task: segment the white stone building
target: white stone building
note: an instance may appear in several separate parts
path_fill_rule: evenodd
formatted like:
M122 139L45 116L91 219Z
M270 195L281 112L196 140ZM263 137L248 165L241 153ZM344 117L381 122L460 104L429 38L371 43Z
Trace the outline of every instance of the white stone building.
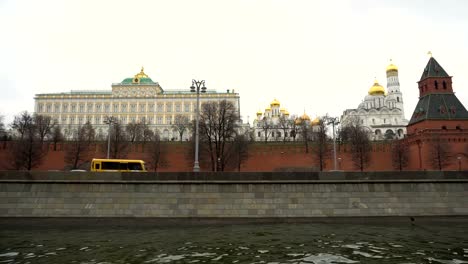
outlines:
M126 78L121 83L112 83L112 90L90 91L75 91L60 93L35 94L35 113L50 116L56 120L64 130L71 130L87 122L91 123L96 130L96 134L107 135L108 126L103 121L110 116L117 118L123 126L133 122L145 122L154 131L160 133L163 140L179 140L179 134L173 130L172 125L176 115L185 115L191 120L195 119L196 107L196 93L190 93L189 82L186 90L168 90L164 89L145 74L143 69L131 78ZM204 102L226 100L232 102L240 112L240 99L239 94L233 91L219 92L207 89L206 93L200 93L200 107ZM188 139L192 134L188 131L183 135L183 140Z
M377 140L403 138L406 133L406 126L408 122L404 115L403 98L400 88L398 73L398 69L394 64L390 64L387 68L386 72L387 78L387 92L375 79L373 86L369 89L368 94L356 109L348 109L344 111L341 120L341 125L343 126L355 119L358 119L362 126L368 129L372 140Z

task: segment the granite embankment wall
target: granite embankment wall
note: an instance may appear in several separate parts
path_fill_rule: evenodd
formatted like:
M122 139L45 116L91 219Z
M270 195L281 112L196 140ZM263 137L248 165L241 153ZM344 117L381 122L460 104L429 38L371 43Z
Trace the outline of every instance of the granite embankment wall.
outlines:
M168 218L269 218L400 216L468 216L468 172L408 172L352 173L344 172L322 173L198 173L137 173L23 172L1 171L0 176L0 217L145 217Z

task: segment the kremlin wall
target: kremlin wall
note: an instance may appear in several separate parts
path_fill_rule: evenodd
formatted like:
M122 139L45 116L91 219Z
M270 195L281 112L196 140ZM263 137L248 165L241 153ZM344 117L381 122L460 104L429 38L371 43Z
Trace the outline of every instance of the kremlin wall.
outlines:
M363 171L391 171L395 169L392 163L392 143L397 141L407 146L408 156L408 164L402 170L439 170L430 157L436 142L442 142L447 153L443 156L444 162L443 170L468 170L468 111L455 95L451 78L437 61L431 56L415 89L420 91L419 101L409 121L404 118L403 107L403 99L399 86L397 67L392 64L387 68L388 94L376 81L363 102L357 109L346 109L341 119L341 125L345 125L347 119L357 117L361 120L363 127L367 127L372 141L371 160ZM259 111L253 128L254 142L249 145L247 159L240 165L240 170L246 172L293 171L318 171L317 159L313 154L314 143L310 142L308 153L300 140L283 142L281 140L264 142L261 127L263 121L271 119L274 124L284 116L289 118L289 112L281 107L276 99L264 112ZM118 96L127 96L133 86L139 93L130 95L138 99L141 93L141 100L146 100L144 104L135 104L135 111L139 109L144 114L147 109L160 108L160 103L148 101L148 96L164 94L163 89L142 71L132 80L113 85L112 93L119 92ZM163 142L164 150L162 154L167 162L157 170L164 172L192 172L193 160L190 142ZM147 120L155 120L154 127L158 126L157 120L164 122L173 118L173 109L179 109L191 113L194 104L178 102L184 97L194 100L194 96L168 92L171 101L161 103L161 109L166 111L164 117L146 115ZM65 170L63 145L59 145L56 151L51 146L42 163L34 170ZM350 147L346 144L337 144L337 170L354 171L358 170L352 162ZM58 95L49 94L36 97L36 109L48 110L63 109L63 105L54 105L54 101ZM69 94L70 97L76 96L76 100L89 97L98 102L92 106L103 110L115 107L106 104L103 98L112 97L110 92L102 92L97 95ZM72 123L81 118L91 118L91 120L101 120L102 116L79 116L79 110L76 117L69 117L70 112L57 112L58 119ZM139 144L132 144L126 158L149 160ZM229 91L225 93L207 93L206 97L211 100L220 100L225 97L238 102L239 95ZM8 145L0 146L0 170L9 170ZM91 158L105 158L105 144L96 144L92 149ZM324 171L333 170L333 153L329 153L325 160ZM144 116L137 116L130 110L128 116L124 116L122 120L138 120ZM204 160L201 153L200 164L202 171L209 171L209 162ZM82 108L79 102L76 108L96 112L96 108L89 108L89 103L84 103ZM386 131L394 135L394 140L382 140L382 134ZM122 114L124 104L119 104L118 112ZM276 135L280 138L292 133ZM166 129L160 132L164 135ZM71 109L76 106L68 105Z

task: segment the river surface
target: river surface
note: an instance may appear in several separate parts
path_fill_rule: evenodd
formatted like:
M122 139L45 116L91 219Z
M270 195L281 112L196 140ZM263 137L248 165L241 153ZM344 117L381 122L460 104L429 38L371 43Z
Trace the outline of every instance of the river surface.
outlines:
M162 227L60 227L22 228L0 227L0 263L80 263L84 264L135 263L280 263L296 264L361 263L398 263L402 264L415 263L468 263L468 227L463 224L386 224L353 224L283 223L277 224L208 225L185 226L181 225Z

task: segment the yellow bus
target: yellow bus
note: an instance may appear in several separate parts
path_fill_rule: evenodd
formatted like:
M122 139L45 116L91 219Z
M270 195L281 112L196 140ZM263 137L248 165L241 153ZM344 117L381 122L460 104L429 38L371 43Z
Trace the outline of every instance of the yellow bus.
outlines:
M91 163L91 171L98 172L146 172L144 160L116 159L93 159Z

